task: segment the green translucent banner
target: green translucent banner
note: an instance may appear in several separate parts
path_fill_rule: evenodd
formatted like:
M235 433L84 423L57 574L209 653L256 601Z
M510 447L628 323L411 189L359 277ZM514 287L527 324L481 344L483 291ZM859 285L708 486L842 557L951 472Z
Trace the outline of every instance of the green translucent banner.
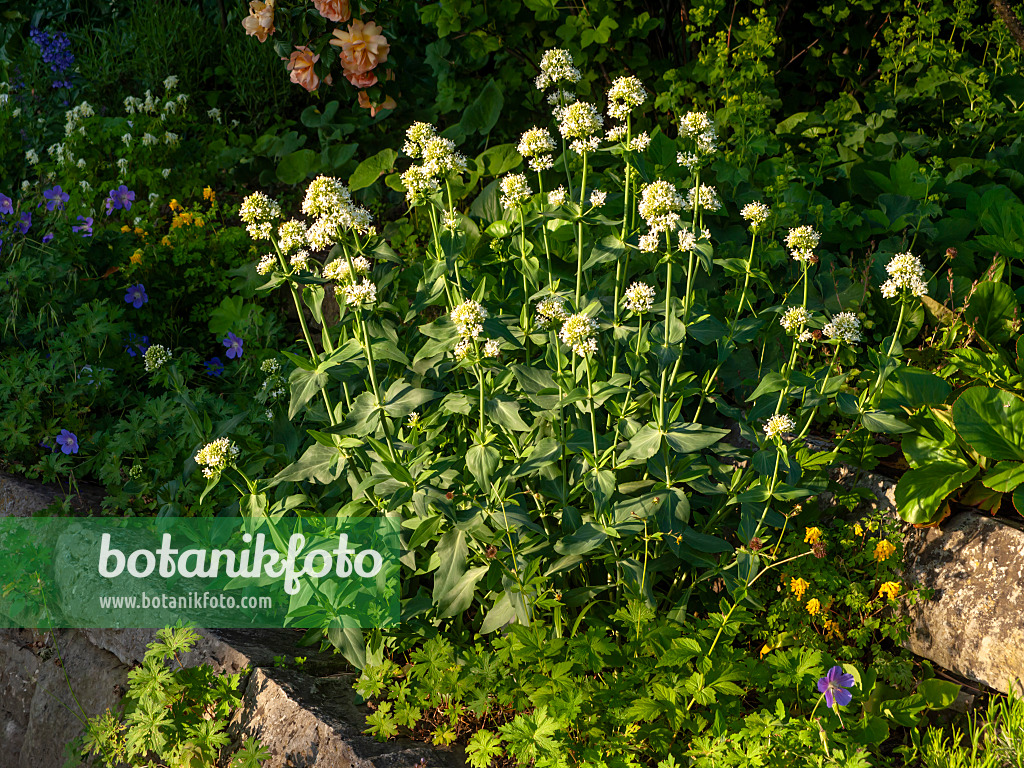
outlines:
M395 518L348 518L298 517L273 521L267 518L6 518L0 518L0 626L32 628L153 628L182 622L207 628L362 628L394 626L399 621L399 520Z

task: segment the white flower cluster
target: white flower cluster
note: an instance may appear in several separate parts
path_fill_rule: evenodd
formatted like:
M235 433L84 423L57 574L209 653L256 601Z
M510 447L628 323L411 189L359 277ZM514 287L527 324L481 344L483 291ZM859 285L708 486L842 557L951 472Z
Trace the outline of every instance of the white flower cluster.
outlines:
M159 344L155 344L148 347L143 356L145 372L151 372L156 371L172 359L170 351L165 347Z
M624 294L624 303L626 308L630 311L636 314L643 314L650 311L653 308L655 296L655 289L643 282L637 281L628 287Z
M647 94L640 80L634 76L624 76L616 79L609 90L607 95L608 99L607 112L610 117L617 120L625 120L633 109L642 105L647 98Z
M294 268L292 269L310 271L309 260L309 253L305 250L299 250L290 257L290 265Z
M281 217L280 205L261 192L255 192L244 199L239 212L239 216L244 223L250 236L254 239L270 239L272 228L271 221Z
M856 315L850 312L844 312L836 315L822 328L823 332L828 338L852 344L861 341L860 322Z
M238 446L226 437L221 437L206 445L198 451L194 458L196 464L202 467L204 476L208 478L215 476L234 463L240 452Z
M440 187L440 181L454 173L458 174L466 172L468 167L466 157L456 150L454 143L449 139L438 136L434 126L421 122L416 122L406 132L407 139L402 149L410 158L422 160L422 166L411 166L401 177L410 204L417 206L423 204L428 196Z
M305 232L305 242L315 250L325 250L338 241L341 231L348 229L361 233L371 233L375 230L372 225L372 217L366 209L353 203L350 192L344 184L334 177L319 176L310 183L301 207L303 213L319 217Z
M154 135L148 132L145 132L141 140L143 146L154 146L159 143L159 139Z
M792 333L801 329L810 319L810 314L802 305L801 307L789 307L782 315L779 322L787 333Z
M924 269L919 258L907 251L906 253L896 254L886 267L889 277L881 286L881 292L884 298L893 298L902 293L908 293L914 297L926 296L929 288L923 279Z
M627 148L632 151L643 151L649 146L651 138L647 132L641 132L630 140Z
M543 90L563 82L576 83L581 79L582 75L579 69L575 66L571 54L565 49L549 49L543 54L540 64L540 73L535 80L536 89Z
M179 136L173 132L167 131L164 135L164 143L170 146L176 146L179 142Z
M570 146L578 154L582 154L596 150L598 143L598 134L601 130L603 125L603 117L593 105L586 102L575 102L559 112L559 131L565 139L575 139Z
M562 341L569 346L575 354L583 357L597 352L597 345L596 334L598 330L598 325L596 321L584 313L576 313L567 317L563 323L559 335Z
M353 306L373 305L376 301L376 285L364 278L362 282L336 286L335 291L337 296L343 297L345 304Z
M452 310L450 316L460 336L465 339L478 337L483 330L483 323L489 316L488 312L480 303L470 299L463 302Z
M786 239L786 244L795 260L805 264L811 260L814 255L813 251L819 243L821 235L809 225L804 225L790 229Z
M698 158L715 153L717 149L717 133L713 122L705 112L692 112L683 116L680 120L680 136L693 141Z
M299 249L306 245L306 228L302 221L292 219L281 224L278 229L278 233L279 245L282 252L286 254Z
M509 173L500 180L500 187L502 195L500 201L503 207L510 210L517 209L525 204L533 194L524 174L516 173Z
M741 217L750 222L750 227L752 231L757 232L770 216L770 207L761 202L753 202L745 205L740 211Z
M528 164L531 170L539 172L553 167L554 161L552 153L555 148L555 143L548 130L542 128L534 127L523 133L517 150L524 158L528 158Z
M422 205L429 196L440 189L440 183L424 166L412 165L400 177L403 185L407 191L407 198L410 204L414 206Z
M73 153L67 148L66 143L59 143L47 147L47 154L55 159L59 166L69 166L75 163L75 159Z
M308 186L301 208L304 214L315 216L329 215L336 207L351 204L351 194L345 185L337 179L332 177L318 176Z
M70 137L77 129L84 135L85 132L82 123L85 119L95 116L95 111L88 102L84 101L65 113L65 136Z
M222 124L222 114L220 109L215 107L207 110L207 115L210 119L215 120L218 124Z
M350 277L350 267L347 259L338 258L324 265L322 274L325 279L334 281L338 283L353 283L354 279ZM357 276L362 277L368 276L372 265L365 257L359 256L352 259L351 267Z
M548 330L559 327L569 315L565 299L561 297L556 296L539 301L536 307L536 321L538 326L543 329Z
M275 358L268 358L261 363L260 370L268 375L256 396L257 401L265 405L285 396L287 381L280 375L281 365ZM273 418L271 414L268 418Z
M163 84L165 91L169 92L174 89L177 85L178 81L178 77L174 75L169 75L164 79Z
M765 435L770 439L780 438L784 434L791 433L795 428L795 422L789 415L775 414L766 421L764 428Z
M26 151L25 156L26 161L31 165L35 165L39 163L40 159L38 153L34 149L30 149Z
M695 203L702 209L710 211L716 211L720 209L721 205L716 189L712 186L701 184L699 187L690 189L684 206L685 210L693 210Z
M607 197L607 192L598 189L591 190L590 201L591 206L596 208L601 207L605 204Z
M256 267L256 270L259 275L265 275L272 271L277 264L277 257L273 254L269 253L263 255Z
M548 193L547 198L549 205L558 206L565 204L567 192L564 187L560 185L560 186Z
M663 231L671 231L677 229L680 217L679 212L685 203L672 183L665 180L658 180L641 188L641 199L638 210L642 218L644 218L652 234L656 235Z

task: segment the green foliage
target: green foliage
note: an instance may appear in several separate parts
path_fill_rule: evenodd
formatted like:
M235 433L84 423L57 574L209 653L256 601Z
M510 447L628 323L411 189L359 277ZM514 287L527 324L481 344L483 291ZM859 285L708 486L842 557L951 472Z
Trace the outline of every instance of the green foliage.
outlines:
M141 665L130 672L123 715L116 715L109 710L87 721L81 753L83 757L94 755L111 768L118 765L157 761L168 768L195 768L219 765L231 741L226 729L230 715L241 701L238 689L241 673L222 677L207 665L186 668L180 658L192 648L199 637L189 628L166 628L158 631L156 640L148 646ZM231 767L256 768L271 757L255 738L249 737L230 760Z

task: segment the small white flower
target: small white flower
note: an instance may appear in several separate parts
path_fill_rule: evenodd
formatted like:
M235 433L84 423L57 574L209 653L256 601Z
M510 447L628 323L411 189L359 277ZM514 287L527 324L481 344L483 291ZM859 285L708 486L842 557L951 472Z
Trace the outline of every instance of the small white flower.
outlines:
M400 178L407 192L407 199L411 205L416 206L422 205L429 196L440 189L440 184L437 178L426 168L422 166L414 165L401 174Z
M220 109L215 107L207 110L207 115L210 119L215 120L218 124L222 124L222 114Z
M301 209L304 214L318 216L328 214L336 208L351 205L351 194L345 185L337 179L332 177L318 176L309 184Z
M456 345L454 349L454 354L457 360L464 360L472 348L473 343L471 338L462 338Z
M178 77L174 75L169 75L164 79L163 84L165 91L170 91L174 89L177 85L178 81Z
M625 124L618 124L607 128L605 136L605 140L610 142L617 141L624 137L626 134L628 129Z
M483 330L483 323L490 315L481 304L473 300L466 300L452 310L450 317L455 326L457 331L464 339L478 336Z
M238 446L226 437L221 437L206 445L198 451L194 458L196 464L202 467L204 476L208 478L218 474L234 463L240 453Z
M407 424L409 428L415 428L419 425L420 419L420 414L417 412L413 412L408 415L407 420Z
M594 106L586 102L575 102L564 109L559 122L559 131L565 139L586 139L599 133L603 125L603 118Z
M810 319L810 313L802 306L800 307L790 307L783 313L779 321L781 325L789 334L803 327Z
M132 139L131 133L127 133L122 135L121 139L125 146L130 146Z
M78 183L85 194L89 192L93 189L88 181L83 179Z
M655 292L654 288L640 281L634 283L624 292L624 303L627 309L636 314L642 314L648 312L653 308L655 296Z
M560 326L563 321L569 316L565 299L561 297L555 296L543 300L538 303L536 307L536 321L539 327L546 330L555 328Z
M494 339L490 339L485 342L483 349L483 356L486 358L497 358L500 353L500 342Z
M886 298L893 298L899 294L904 292L916 297L928 295L928 287L923 279L924 269L919 258L908 252L895 255L886 268L890 278L883 283L881 287L882 295Z
M265 275L272 271L277 264L277 260L274 255L269 253L262 256L261 259L257 265L256 270L259 275Z
M790 229L786 239L786 244L795 260L807 264L814 256L813 251L819 243L821 235L811 225L804 225Z
M278 233L279 245L282 251L287 254L306 245L306 228L303 222L293 219L281 224L278 229Z
M535 126L522 134L517 150L523 157L532 157L553 152L556 147L555 143L548 130L543 128L539 128Z
M678 232L678 249L685 253L695 250L698 242L697 237L688 226L683 226ZM705 240L710 240L710 232L706 229L701 232L701 238Z
M172 132L165 132L164 141L167 145L171 146L175 146L179 141L178 135Z
M500 188L502 193L501 204L506 209L517 209L527 202L533 194L526 179L525 175L517 173L509 173L500 180Z
M599 143L599 139L597 135L586 138L582 138L574 140L570 143L570 149L577 154L581 155L594 152L598 149Z
M659 244L659 239L660 233L656 231L652 231L640 236L638 245L641 251L648 252L653 252L657 251Z
M308 265L309 253L305 250L300 250L291 256L290 263L293 268L297 270L309 270L309 263Z
M807 330L803 330L798 336L798 342L803 343L807 343L813 341L813 335L811 331Z
M152 372L157 370L173 358L167 348L159 344L155 344L148 347L143 356L145 372Z
M345 303L352 306L373 305L376 301L376 285L364 278L360 283L354 283L336 287L336 292L344 296Z
M118 168L121 173L126 173L128 169L129 163L128 158L119 158L116 163Z
M569 346L575 354L583 357L597 352L597 345L596 334L598 330L598 324L594 319L583 313L577 313L570 316L564 321L559 335L562 341Z
M647 94L640 80L633 76L616 78L608 92L608 99L607 112L612 119L624 120L634 108L642 105L647 98Z
M679 211L684 206L684 201L672 183L665 180L658 180L641 188L641 199L638 209L640 214L645 220L653 233L676 229L679 221Z
M77 161L76 166L80 169L85 169L87 165L86 161L83 159L85 158L81 158ZM127 163L126 161L125 165L127 168Z
M171 168L166 168L162 169L161 174L164 179L168 178L171 172Z
M850 312L843 312L834 316L831 321L824 326L823 333L829 338L852 344L861 341L860 322L856 315Z
M773 440L780 437L785 434L790 433L795 429L795 423L792 418L787 415L778 414L769 418L764 425L764 430L766 437Z
M560 206L565 203L567 194L564 186L560 186L548 193L548 204L554 206Z
M271 232L271 221L281 217L281 210L279 204L271 199L265 194L261 192L255 192L244 199L240 208L239 215L242 220L247 226L248 234L254 239L269 239Z
M575 67L571 54L565 49L549 49L543 54L540 64L540 73L534 82L538 90L544 90L551 86L564 82L574 83L579 81L583 74Z
M605 203L607 197L607 193L601 190L592 190L590 197L590 203L592 207L602 207Z
M142 144L147 147L155 145L159 143L159 139L154 135L148 132L145 132L141 140Z
M628 148L633 151L643 151L650 145L650 137L647 132L642 132L630 140Z
M350 268L348 260L344 258L338 258L324 265L323 272L324 279L331 280L340 283L354 282L354 280L350 280ZM359 256L352 259L352 263L351 267L357 276L363 277L369 275L371 264L365 257Z
M740 213L743 218L750 222L750 226L753 231L757 232L770 216L770 208L762 202L753 202L747 204L741 209Z
M274 358L268 358L262 362L260 367L262 372L270 374L275 374L280 372L281 367L279 362Z
M691 188L688 193L687 199L684 205L685 210L693 210L696 201L702 209L709 211L716 211L720 209L721 205L716 189L712 186L701 184L697 193L697 188Z
M35 165L39 163L40 159L38 153L33 149L29 149L25 154L26 161L31 165Z
M403 146L403 152L410 157L416 159L420 158L423 153L425 145L436 136L436 129L430 124L423 122L415 122L406 131L407 140Z

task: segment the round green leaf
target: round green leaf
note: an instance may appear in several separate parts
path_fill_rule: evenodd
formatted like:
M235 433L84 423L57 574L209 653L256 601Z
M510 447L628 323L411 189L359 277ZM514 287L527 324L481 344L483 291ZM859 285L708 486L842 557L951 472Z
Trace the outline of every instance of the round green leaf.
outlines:
M953 421L957 432L973 449L984 456L998 460L1024 460L1024 400L1008 392L993 387L977 386L969 389L961 395L952 408Z

